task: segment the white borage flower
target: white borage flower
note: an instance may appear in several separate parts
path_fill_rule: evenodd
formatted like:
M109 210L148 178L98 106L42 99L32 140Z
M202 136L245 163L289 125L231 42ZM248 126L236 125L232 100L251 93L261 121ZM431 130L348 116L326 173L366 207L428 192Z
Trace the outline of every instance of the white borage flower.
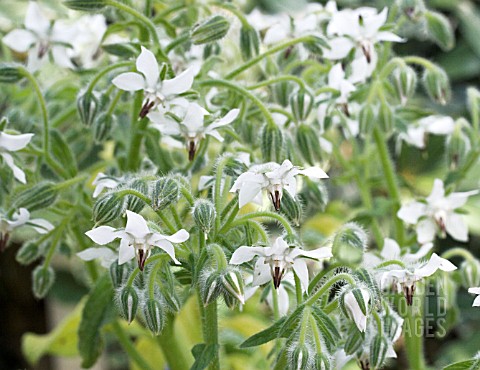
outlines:
M101 266L105 268L109 268L112 263L117 259L118 253L107 247L102 247L98 248L88 248L82 251L77 253L78 257L85 261L91 261L95 259L100 259Z
M286 288L286 285L294 286L294 277L292 272L288 271L284 276L280 285L275 291L270 289L265 299L269 307L274 311L274 299L273 294L277 294L278 310L280 316L285 316L288 312L290 305L289 298L289 294ZM251 298L256 292L259 288L259 285L254 285L253 282L254 275L249 275L245 280L245 301Z
M328 178L328 175L321 169L317 167L312 167L302 170L292 164L289 160L285 160L281 165L277 163L273 162L252 166L249 170L238 177L231 189L230 192L239 192L239 209L248 203L252 201L262 205L262 191L266 189L270 195L274 206L277 211L280 209L280 204L283 192L285 188L293 198L297 195L297 183L296 176L301 175L316 179Z
M403 39L391 32L381 30L387 19L388 8L384 8L379 14L375 8L366 7L362 7L357 9L346 9L333 13L330 21L327 27L327 34L330 36L340 36L329 41L331 47L330 51L326 51L326 58L333 59L344 59L353 47L363 53L368 63L371 63L376 53L374 46L377 43L382 41L395 42L403 42Z
M142 46L140 54L136 60L136 67L139 73L135 72L129 72L123 73L114 78L112 82L117 88L127 91L133 91L144 90L145 97L142 108L139 115L143 119L148 113L161 104L166 108L171 105L187 105L187 100L178 96L189 90L193 83L195 72L195 68L189 68L172 79L166 80L160 80L160 73L159 66L154 54L149 50Z
M54 62L61 67L72 68L74 67L67 53L67 46L74 37L75 33L72 28L61 22L57 22L53 23L44 15L36 1L30 1L27 10L25 18L25 29L15 29L8 33L3 39L3 43L15 51L20 53L24 53L28 52L28 63L27 68L31 71L37 70L47 58L50 51L52 55Z
M394 284L396 285L396 291L403 291L408 305L412 305L416 282L432 275L437 271L440 270L447 272L455 271L457 267L449 261L439 256L434 252L428 261L421 263L419 262L411 264L405 268L390 270L383 273L381 279L381 287L385 288Z
M170 236L160 234L149 227L146 220L141 215L127 210L127 223L125 228L117 229L107 226L101 226L84 233L96 243L100 245L104 245L109 243L118 238L121 239L119 251L119 257L118 264L120 265L132 260L136 255L139 268L143 270L146 261L150 254L151 248L155 246L160 248L166 252L176 264L181 264L176 258L173 243L175 244L184 242L189 238L189 234L186 230L182 229ZM103 258L105 251L98 251L98 258Z
M474 307L480 307L480 287L472 287L468 289L468 291L469 293L478 295L475 299L472 305Z
M189 103L185 110L179 109L176 110L178 121L170 116L159 112L152 112L148 114L148 118L153 122L153 127L157 129L164 135L173 137L182 136L186 142L190 161L194 159L200 140L204 138L208 135L213 137L223 143L223 138L218 131L222 127L231 123L239 116L240 109L232 109L224 116L215 120L209 124L205 124L205 116L211 114L197 103Z
M341 64L339 63L332 66L328 74L328 80L327 85L333 89L337 90L340 95L336 99L336 104L347 104L350 93L356 90L356 88L351 81L345 77L345 72Z
M357 298L353 292L353 291L346 292L343 298L343 305L349 317L354 321L356 325L360 332L365 332L367 325L368 310L368 306L370 301L370 293L367 289L363 288L356 288L361 293ZM360 302L356 299L362 299L362 302Z
M15 164L12 155L8 152L12 152L20 150L24 148L28 145L34 135L30 133L28 134L11 135L0 131L0 155L3 159L6 164L13 172L14 177L20 182L25 184L26 180L25 173L17 166Z
M92 197L95 198L102 193L104 189L114 189L124 181L124 177L118 178L116 178L105 174L101 172L97 174L97 175L92 183L95 187Z
M447 232L453 239L463 242L468 241L468 227L461 215L454 211L463 206L467 201L470 196L478 194L478 190L445 194L444 183L439 179L435 179L431 194L426 198L425 202L421 202L415 201L402 206L396 215L401 219L408 224L416 225L417 239L419 243L423 244L433 241L438 230L440 233L440 237L445 237Z
M401 132L398 137L399 143L398 141L397 152L401 149L401 141L403 141L410 145L421 149L425 149L428 134L441 135L451 135L455 128L455 122L451 117L447 116L432 115L419 120L414 124L408 125L406 132Z
M254 270L253 285L257 286L265 284L273 279L274 287L278 289L282 279L287 272L292 269L301 281L302 289L304 292L308 289L309 279L306 259L310 259L317 260L330 258L333 256L329 247L323 247L309 251L305 251L298 247L292 248L279 236L274 242L271 247L256 247L240 246L231 256L230 264L238 265L250 261L258 255Z
M34 219L30 218L30 213L27 209L23 208L19 208L17 212L13 213L12 217L8 217L5 215L0 213L0 251L2 251L6 248L11 232L16 229L23 226L31 226L37 233L41 234L45 234L52 230L53 230L54 226L48 221L44 219L38 218Z

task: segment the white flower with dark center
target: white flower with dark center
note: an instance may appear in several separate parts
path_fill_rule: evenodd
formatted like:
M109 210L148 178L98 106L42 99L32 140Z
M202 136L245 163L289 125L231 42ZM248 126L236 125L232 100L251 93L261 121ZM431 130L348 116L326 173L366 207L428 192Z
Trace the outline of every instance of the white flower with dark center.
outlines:
M469 293L478 295L475 299L472 305L474 307L480 307L480 287L471 287L473 288L469 288L468 291Z
M292 248L279 236L270 247L255 247L241 246L234 252L230 260L230 264L238 265L250 261L255 257L258 256L255 264L253 282L254 286L262 285L273 279L274 287L278 289L282 279L291 268L301 281L302 289L304 292L308 289L309 279L306 259L310 259L317 260L330 258L333 256L329 247L322 247L308 252L297 247Z
M36 218L38 219L31 219L30 214L28 210L24 208L21 208L10 217L8 217L0 213L0 251L2 251L6 248L11 232L16 229L23 226L30 226L37 232L41 234L45 234L52 230L54 227L51 223L44 219Z
M347 104L350 93L356 90L356 88L345 76L345 72L341 64L335 64L330 70L328 74L328 86L338 91L341 95L335 100L339 104Z
M330 41L331 51L327 53L326 57L332 59L341 59L347 56L351 49L355 48L363 53L368 63L372 61L376 52L374 46L377 43L382 41L395 42L403 42L403 39L391 32L381 30L387 19L387 8L384 8L379 14L375 8L363 7L356 9L345 9L332 14L332 18L327 27L327 34L330 36L340 36Z
M401 219L408 224L412 224L416 225L417 239L419 243L423 244L433 241L438 231L441 237L445 237L447 232L453 239L463 242L468 241L468 228L461 215L455 212L456 209L462 207L467 201L469 196L478 194L478 190L466 192L451 193L446 196L443 182L439 179L435 179L431 194L426 198L425 202L420 202L416 201L402 206L397 215Z
M181 264L175 257L175 252L173 244L185 242L189 238L189 234L186 230L182 229L170 236L163 235L151 229L144 218L138 214L127 210L127 223L125 229L117 229L107 226L101 226L86 232L86 235L96 243L100 245L104 245L109 243L118 238L122 239L120 243L118 264L120 265L131 260L136 256L140 270L143 270L146 261L150 254L151 248L157 246L166 252L176 264ZM89 259L98 258L104 258L105 254L104 250L100 249L96 257L88 256Z
M139 116L143 118L156 107L161 104L166 110L171 105L187 105L187 100L178 96L190 89L193 83L195 72L194 68L189 68L174 78L169 80L160 80L160 73L158 63L153 53L142 46L140 55L136 60L136 67L139 73L135 72L129 72L123 73L113 79L112 83L121 90L132 91L144 90L145 98Z
M93 198L95 198L102 193L104 189L113 189L117 187L123 180L123 178L116 178L105 174L101 172L97 174L97 175L92 183L95 187L95 189L93 193Z
M452 134L455 128L455 122L451 117L447 116L432 115L421 119L415 124L409 125L406 132L400 133L398 139L404 141L408 144L416 147L420 149L425 149L428 134L441 135L448 135Z
M280 204L284 188L294 199L297 192L297 181L296 176L301 175L316 179L328 178L328 175L321 169L317 167L312 167L302 170L292 164L289 160L285 160L280 166L278 163L273 162L252 166L250 170L240 175L235 182L230 191L231 192L239 192L239 207L241 208L248 203L252 201L262 205L262 190L267 190L277 211L280 209Z
M383 273L381 280L381 287L385 288L395 283L397 291L403 291L405 295L408 305L412 305L416 282L432 275L438 270L449 272L457 269L457 267L447 260L439 256L435 253L433 253L429 260L423 263L418 262L411 264L405 268L390 270Z
M147 117L153 122L153 126L157 129L164 135L173 137L178 136L182 136L185 140L189 156L189 161L193 160L199 144L200 140L204 138L208 135L213 137L223 143L223 138L218 131L222 127L231 123L239 116L240 109L232 109L223 117L215 120L207 125L205 123L205 116L209 116L209 112L196 103L189 103L185 110L179 109L176 110L178 121L167 113L166 115L159 112L151 112Z
M67 25L72 29L76 31L73 40L71 41L72 48L67 50L69 57L79 66L86 68L92 68L98 65L100 60L101 52L100 48L103 37L107 29L106 20L104 16L100 14L93 15L86 15L81 17L72 24Z
M47 58L50 51L54 61L60 67L73 68L73 65L68 55L68 45L76 34L72 28L61 22L52 23L42 12L36 1L30 1L27 10L25 20L25 29L14 29L3 38L3 43L18 53L24 53L28 52L28 69L31 71L36 71Z
M15 164L12 155L8 152L12 152L20 150L26 147L31 140L34 134L28 134L10 135L0 131L0 155L3 159L6 164L13 172L14 177L20 182L25 184L26 180L25 173L17 166Z

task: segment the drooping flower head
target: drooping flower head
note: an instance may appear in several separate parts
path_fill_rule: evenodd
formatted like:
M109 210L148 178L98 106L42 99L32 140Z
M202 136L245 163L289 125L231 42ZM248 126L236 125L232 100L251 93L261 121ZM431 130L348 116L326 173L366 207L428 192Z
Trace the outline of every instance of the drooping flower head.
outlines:
M446 196L443 182L439 179L435 179L431 194L422 202L415 201L401 207L397 215L401 219L408 224L416 225L417 239L419 243L423 244L433 241L438 231L441 237L445 237L447 232L453 239L463 242L468 241L468 228L461 215L455 212L456 209L462 207L467 201L470 196L478 194L478 190L463 192L451 193Z
M416 147L423 150L425 147L428 134L443 135L448 135L452 134L455 128L455 122L451 117L447 116L432 115L421 119L415 124L409 125L406 132L399 133L399 140L403 140L408 144Z
M17 166L15 164L12 155L8 152L12 152L20 150L24 148L28 145L32 138L34 134L30 134L10 135L0 131L0 155L3 159L6 164L13 172L14 177L20 182L25 184L26 180L25 173Z
M262 285L273 279L274 287L278 289L282 279L291 268L301 281L302 289L306 292L309 282L308 271L306 259L310 259L317 260L330 258L333 256L329 247L323 247L310 251L306 251L298 247L292 248L279 236L274 242L271 247L255 247L241 246L234 252L230 260L230 264L238 265L250 261L258 255L254 269L253 286Z
M136 256L138 264L140 270L143 270L145 263L151 252L151 248L155 246L160 248L166 252L176 264L181 264L175 257L175 251L172 243L181 243L185 241L189 238L189 234L186 230L182 229L170 236L163 235L151 229L144 218L138 214L127 210L127 223L125 229L117 229L107 226L101 226L86 232L86 235L96 243L100 245L104 245L109 243L118 238L121 239L119 251L119 257L118 264L120 265L131 260ZM97 257L103 258L105 254L101 247ZM88 258L92 259L91 253Z
M145 96L142 108L139 115L142 118L146 117L148 113L161 104L166 108L170 105L187 105L187 99L177 96L189 90L193 83L195 72L195 68L189 68L173 79L165 80L161 80L159 66L154 54L146 48L142 47L141 52L136 61L136 67L139 72L129 72L123 73L113 79L112 83L121 90L130 91L134 91L143 90Z
M17 228L24 226L30 226L37 232L41 234L45 234L52 230L54 227L51 223L44 219L30 219L30 213L26 208L21 208L10 217L6 217L8 216L0 213L0 251L2 251L6 248L11 232Z
M294 198L297 192L297 182L296 175L302 175L316 179L328 178L328 175L321 169L317 167L312 167L302 170L292 164L289 160L285 160L281 165L277 163L273 162L252 166L250 170L240 175L235 182L230 191L233 192L239 192L239 206L240 208L252 201L262 204L261 196L264 189L269 193L276 211L280 210L280 204L284 188Z
M215 120L206 126L205 117L211 114L197 103L189 103L186 109L177 109L175 113L180 120L179 122L167 114L159 112L151 112L147 117L154 123L153 127L157 128L163 135L172 136L182 136L185 140L190 161L192 161L198 148L199 142L207 135L211 136L223 143L223 138L218 131L222 127L231 123L238 117L239 109L232 109L223 117Z

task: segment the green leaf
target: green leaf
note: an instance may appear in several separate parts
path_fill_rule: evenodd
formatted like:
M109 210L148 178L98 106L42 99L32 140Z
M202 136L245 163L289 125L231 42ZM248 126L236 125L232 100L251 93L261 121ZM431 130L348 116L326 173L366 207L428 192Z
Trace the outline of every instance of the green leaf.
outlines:
M76 160L70 148L64 139L61 135L57 130L50 130L51 144L51 148L54 159L59 162L66 171L67 169L69 176L74 177L78 173Z
M279 331L278 336L279 337L287 338L290 337L291 332L295 330L298 326L299 322L301 321L303 316L303 312L305 308L305 305L301 305L295 309L285 321L283 325L281 327ZM277 292L273 292L274 295Z
M69 357L78 355L78 348L77 350L78 339L77 332L81 317L81 313L84 306L85 300L82 300L68 316L64 318L54 330L47 334L41 335L30 333L24 334L22 338L22 351L29 364L33 366L38 362L41 357L48 354L59 356Z
M203 343L194 346L191 351L195 359L195 361L190 370L202 370L208 367L214 358L217 350L218 345L212 344L207 345Z
M325 342L326 345L329 351L331 351L335 348L336 344L340 338L340 334L337 329L334 323L328 315L322 310L319 307L313 306L312 314Z
M463 361L452 364L447 366L442 369L444 370L475 370L479 368L480 366L480 360L476 360L472 359L472 360Z
M100 278L91 292L84 307L80 324L78 331L79 340L78 345L79 352L82 358L82 367L89 368L95 363L102 351L102 341L100 331L106 320L108 311L113 308L113 288L108 272Z
M460 22L459 26L464 38L468 43L471 48L480 59L480 15L474 6L470 1L463 1L457 3L456 14Z
M283 317L271 326L268 328L260 332L253 335L243 342L240 346L240 348L248 348L258 346L266 343L277 338L280 330L286 320L286 317Z

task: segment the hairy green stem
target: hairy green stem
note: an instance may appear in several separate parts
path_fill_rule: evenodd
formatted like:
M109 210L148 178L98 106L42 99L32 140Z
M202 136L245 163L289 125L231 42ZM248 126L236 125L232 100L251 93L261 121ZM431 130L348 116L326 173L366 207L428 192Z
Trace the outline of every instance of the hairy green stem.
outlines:
M297 306L301 305L303 301L303 295L301 282L297 274L294 271L294 277L296 294Z
M356 281L354 279L350 274L345 273L341 273L334 276L325 282L320 289L316 292L309 298L305 301L306 306L307 305L311 305L315 303L323 294L327 292L330 287L337 282L343 280L345 280L350 284L354 286L356 285Z
M293 229L289 222L284 217L279 214L273 212L265 211L259 211L243 215L233 222L231 223L229 229L240 225L251 219L256 218L269 218L273 220L278 221L284 228L287 234L291 236L295 234Z

